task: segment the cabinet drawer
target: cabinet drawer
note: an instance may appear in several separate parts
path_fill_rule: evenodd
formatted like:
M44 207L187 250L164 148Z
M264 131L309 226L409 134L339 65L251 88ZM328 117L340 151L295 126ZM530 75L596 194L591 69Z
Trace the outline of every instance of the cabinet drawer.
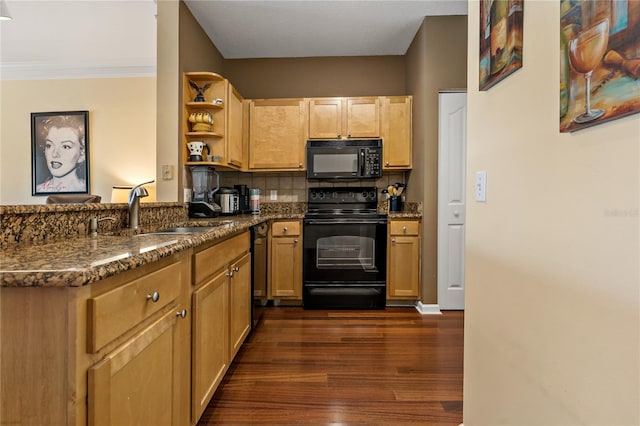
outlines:
M301 229L299 221L282 221L280 222L274 222L272 225L272 236L276 237L287 236L299 236Z
M419 235L419 221L397 221L393 220L389 222L390 228L390 235Z
M198 284L205 279L218 271L250 249L250 241L248 231L224 241L195 254L194 259L194 284Z
M180 293L181 264L177 262L155 271L112 290L99 296L88 299L88 321L87 335L88 352L94 353L116 338L122 335L153 314L177 299ZM154 303L154 296L156 292L157 299Z

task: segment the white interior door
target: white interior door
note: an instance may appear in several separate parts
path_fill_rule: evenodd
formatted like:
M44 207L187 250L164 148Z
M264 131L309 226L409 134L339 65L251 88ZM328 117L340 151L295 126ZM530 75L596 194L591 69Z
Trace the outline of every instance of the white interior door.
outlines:
M466 147L467 92L439 92L439 139L438 174L438 302L440 309L449 310L464 310L465 275L464 270L465 228L465 212L466 208L465 191Z

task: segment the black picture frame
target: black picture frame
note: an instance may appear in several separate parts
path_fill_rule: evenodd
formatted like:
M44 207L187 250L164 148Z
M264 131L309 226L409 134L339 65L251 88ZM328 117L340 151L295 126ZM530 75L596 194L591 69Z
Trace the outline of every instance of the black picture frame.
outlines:
M46 196L54 194L88 194L90 188L89 157L89 111L64 111L62 112L43 112L31 113L31 148L32 170L32 196Z

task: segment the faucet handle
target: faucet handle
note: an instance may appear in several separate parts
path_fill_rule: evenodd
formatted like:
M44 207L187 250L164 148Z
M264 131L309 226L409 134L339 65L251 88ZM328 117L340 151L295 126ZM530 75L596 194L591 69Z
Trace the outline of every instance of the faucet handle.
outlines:
M111 221L116 222L116 218L114 217L101 217L103 218L91 217L90 220L89 232L91 236L96 236L98 233L98 223L107 220Z

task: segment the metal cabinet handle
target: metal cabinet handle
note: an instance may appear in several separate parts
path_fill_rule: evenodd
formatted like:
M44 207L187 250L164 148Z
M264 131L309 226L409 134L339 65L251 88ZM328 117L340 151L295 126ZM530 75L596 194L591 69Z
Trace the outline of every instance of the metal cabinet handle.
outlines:
M350 138L353 136L350 134L348 134L348 137Z
M456 210L456 211L453 212L453 214L455 217L459 217L460 213L460 212Z
M300 168L303 168L303 164L301 163L300 162L298 167Z
M283 229L283 233L284 231L286 233L288 230L287 226L286 228L285 226Z
M182 309L182 310L176 312L176 316L183 319L187 317L187 311L186 309Z
M396 241L395 237L394 239L393 237L391 240L392 243L395 243Z
M231 278L231 276L232 278L234 274L233 270L229 272L226 274L226 276Z
M406 233L407 231L407 227L405 226L403 226L403 232Z
M155 291L155 292L146 295L146 299L149 300L150 300L154 303L158 302L160 298L160 296L159 292Z
M232 271L235 272L239 272L240 268L237 266L236 266L232 268Z
M385 164L385 166L389 166L390 165L388 161L386 161Z
M337 138L341 138L341 134L337 134Z
M296 244L298 243L298 239L294 239L293 241L295 245Z

